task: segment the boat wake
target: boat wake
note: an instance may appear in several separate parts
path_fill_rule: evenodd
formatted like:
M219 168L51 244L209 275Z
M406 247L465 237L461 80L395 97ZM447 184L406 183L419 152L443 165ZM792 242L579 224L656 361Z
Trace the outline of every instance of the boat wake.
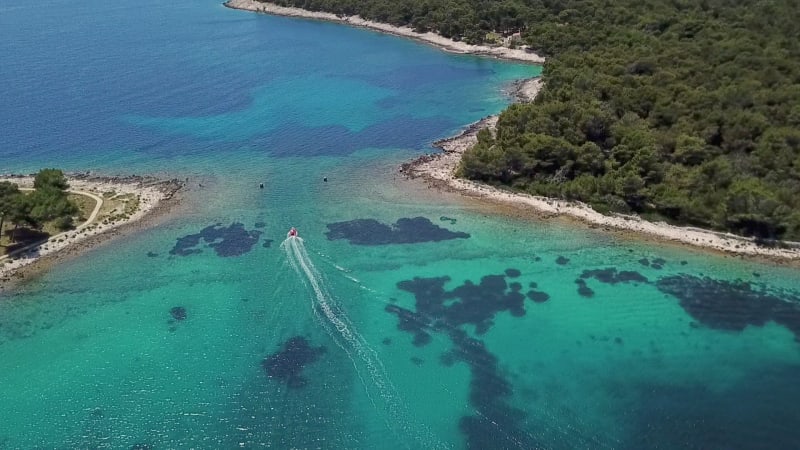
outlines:
M375 408L386 408L386 422L401 438L416 437L421 448L447 448L444 444L437 441L430 432L426 432L417 424L412 424L403 403L387 375L386 370L377 353L357 331L345 311L330 293L321 274L314 265L306 250L303 239L294 235L289 237L280 245L286 254L289 264L299 276L311 293L312 310L318 322L336 344L345 352L355 368L369 399ZM380 396L381 406L376 400L376 396Z

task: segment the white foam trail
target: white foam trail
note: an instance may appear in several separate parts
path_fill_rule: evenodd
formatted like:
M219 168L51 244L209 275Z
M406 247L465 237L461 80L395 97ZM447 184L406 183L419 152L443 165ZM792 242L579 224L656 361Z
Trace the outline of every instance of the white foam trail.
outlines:
M372 293L377 294L377 291L373 290L362 283L359 279L352 276L352 270L348 268L339 265L332 261L332 259L326 255L316 252L316 254L325 260L329 264L338 271L342 273L343 276L359 286L362 289Z
M286 253L289 264L301 277L304 283L313 290L312 309L318 321L338 346L342 348L351 360L371 402L377 408L373 393L376 389L389 413L386 420L390 427L401 434L402 438L415 437L422 448L448 448L440 442L428 431L410 423L403 404L388 376L386 370L377 353L357 331L344 310L339 306L328 290L321 275L309 257L302 238L295 236L286 239L281 245ZM371 379L371 383L367 383L367 379Z

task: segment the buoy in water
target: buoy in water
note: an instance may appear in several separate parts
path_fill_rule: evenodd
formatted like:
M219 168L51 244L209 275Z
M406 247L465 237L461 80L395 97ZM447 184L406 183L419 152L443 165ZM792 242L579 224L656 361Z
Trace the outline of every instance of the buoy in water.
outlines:
M264 184L262 183L259 184L260 189L263 189L264 188Z

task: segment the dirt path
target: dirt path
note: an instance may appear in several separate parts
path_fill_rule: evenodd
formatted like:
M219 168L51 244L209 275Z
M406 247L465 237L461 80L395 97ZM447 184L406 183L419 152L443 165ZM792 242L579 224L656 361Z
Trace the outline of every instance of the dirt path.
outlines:
M77 227L77 230L84 228L90 224L95 220L101 209L104 203L103 198L94 194L89 192L83 191L68 190L67 192L87 196L97 201L95 207L87 220L82 224Z
M33 243L21 248L17 249L12 252L2 256L0 256L0 261L18 254L48 243L48 242L55 241L60 238L71 232L77 232L92 224L97 217L105 201L101 197L89 192L72 190L65 191L74 194L83 195L92 198L96 202L95 206L88 219L74 229L63 232L49 237L48 239ZM27 191L33 191L33 188L20 188L20 190Z

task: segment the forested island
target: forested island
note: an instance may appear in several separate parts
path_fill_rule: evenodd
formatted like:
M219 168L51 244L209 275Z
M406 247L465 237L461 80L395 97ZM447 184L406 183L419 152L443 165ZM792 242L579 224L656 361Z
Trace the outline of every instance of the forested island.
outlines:
M364 18L436 33L463 42L520 44L548 57L543 73L544 86L534 103L513 105L501 115L495 131L481 131L477 144L465 153L459 170L461 176L534 194L588 202L599 211L634 212L644 217L769 239L800 240L800 31L797 27L797 2L732 2L721 0L659 2L655 0L584 1L372 0L278 0L271 3Z

